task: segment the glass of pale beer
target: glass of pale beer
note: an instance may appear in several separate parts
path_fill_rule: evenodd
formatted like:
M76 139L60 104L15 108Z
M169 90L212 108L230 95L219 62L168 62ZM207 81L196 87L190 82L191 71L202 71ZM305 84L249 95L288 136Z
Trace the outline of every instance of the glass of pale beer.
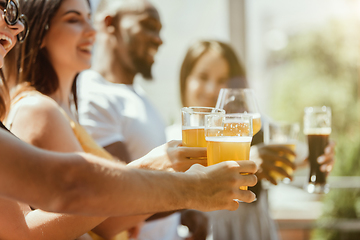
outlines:
M225 110L227 114L236 113L246 113L251 115L253 120L253 133L254 135L260 131L261 127L261 117L259 109L256 100L255 95L253 90L246 88L222 88L219 93L218 100L217 98L216 108L223 109Z
M207 157L208 165L213 165L224 161L228 161L232 160L236 161L245 160L249 160L250 150L250 146L253 134L252 120L252 116L248 114L210 114L205 117L206 120L205 125L205 133L207 145ZM247 186L241 186L240 189L247 190Z
M326 181L327 173L320 171L320 165L317 161L317 158L323 154L325 149L329 142L329 136L331 132L331 108L324 106L320 107L306 107L304 110L304 133L307 137L307 139L309 150L309 156L310 170L308 183L305 187L308 192L313 193L327 193L329 190L329 186Z
M265 124L264 129L264 143L269 147L275 147L273 148L281 147L285 147L290 149L295 153L298 137L300 131L300 127L299 123L279 122L272 122ZM278 181L282 181L285 183L289 183L290 179L281 174L277 172L271 172L270 174L274 179ZM279 167L285 170L288 175L293 176L293 169L289 166L280 161L276 161L275 166ZM283 152L279 152L279 156L286 157L289 161L294 162L295 160L295 155Z
M207 145L205 138L205 116L211 114L220 114L220 113L224 114L225 112L224 110L208 107L184 107L181 109L182 121L182 144L187 147L206 147Z

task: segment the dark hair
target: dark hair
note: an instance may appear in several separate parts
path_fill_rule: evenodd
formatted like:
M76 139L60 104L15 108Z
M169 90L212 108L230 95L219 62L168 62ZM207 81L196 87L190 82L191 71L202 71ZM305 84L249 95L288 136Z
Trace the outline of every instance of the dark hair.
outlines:
M19 46L20 45L15 45L7 54L5 59L4 60L4 65L2 69L0 69L0 76L1 80L0 85L0 120L2 120L6 117L8 109L10 103L10 99L9 88L16 84L16 78L17 80L19 66L18 65L17 57ZM9 82L7 81L12 80Z
M20 62L20 71L18 81L20 85L34 88L41 93L48 95L56 91L59 86L58 77L50 61L49 60L47 52L45 48L41 48L41 45L45 36L51 20L60 7L62 0L29 0L23 2L22 9L23 13L28 17L28 23L31 30L27 38L22 45L19 58Z
M50 22L60 7L63 1L61 0L26 0L22 5L22 12L28 17L30 32L27 38L22 45L18 58L20 61L20 68L18 80L18 84L20 85L19 90L29 88L33 88L46 95L49 95L55 92L59 86L59 80L54 68L49 58L46 48L40 48L47 31L51 26ZM73 83L72 92L74 101L76 105L76 83L75 78ZM87 0L89 7L91 3Z
M233 80L240 81L244 81L245 86L247 86L245 69L238 59L234 51L231 46L223 42L212 40L208 41L198 41L191 45L188 50L182 64L180 72L180 85L181 101L183 106L186 106L185 99L186 82L189 75L199 59L207 52L211 50L218 52L227 62L230 70L228 78Z
M15 50L14 49L18 47L17 43L7 54L5 59L4 60L4 65L3 67L5 71L5 75L2 69L0 69L0 121L4 120L6 116L9 109L10 101L10 97L8 85L5 79L9 79L10 75L11 75L18 72L17 63L17 58L15 54ZM19 10L22 14L22 7L23 1L21 0L16 0L17 4L19 6Z
M0 76L1 80L0 85L0 121L4 120L5 117L7 113L9 102L9 94L8 89L4 76L3 72L0 68Z

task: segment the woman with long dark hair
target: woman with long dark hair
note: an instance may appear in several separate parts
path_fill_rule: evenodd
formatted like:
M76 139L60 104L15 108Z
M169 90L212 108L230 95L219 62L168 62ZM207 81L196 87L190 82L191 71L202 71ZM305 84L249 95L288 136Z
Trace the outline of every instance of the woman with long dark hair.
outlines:
M21 141L9 133L0 121L0 195L7 198L0 198L0 239L73 239L87 231L97 224L103 217L86 217L55 214L39 210L31 211L30 207L22 202L51 211L72 213L91 214L99 216L112 216L151 213L187 208L193 208L201 210L210 210L222 208L235 210L237 204L233 199L240 199L244 201L253 201L254 195L250 192L239 192L238 185L253 185L256 181L254 176L241 176L239 172L256 172L256 166L250 162L242 163L242 167L234 162L206 168L195 166L190 169L188 173L171 173L136 169L114 162L106 161L88 154L80 153L75 154L55 153L34 147ZM20 17L19 5L17 1L10 0L6 1L0 0L0 67L3 66L5 54L16 44L16 35L21 42L27 34L22 21L25 17ZM1 121L5 117L8 109L8 92L3 76L1 80L0 109ZM138 162L144 167L153 168L147 159L158 159L159 155L153 154ZM44 11L39 13L41 15L45 15ZM10 199L20 200L20 203Z
M95 36L95 32L90 21L91 16L89 2L85 0L60 0L56 1L44 0L29 0L23 3L23 12L29 16L29 25L32 31L27 39L19 50L20 71L16 93L12 103L12 107L7 119L7 123L12 132L24 141L41 148L58 152L88 152L113 161L113 157L97 145L81 127L77 122L72 106L76 101L76 95L74 80L79 72L90 67L91 51ZM83 217L60 214L50 214L41 210L32 211L28 205L18 203L18 207L14 207L15 212L23 209L29 222L33 223L32 233L37 234L35 239L73 239L102 222L106 217L97 218L93 217ZM150 215L118 218L99 226L94 230L103 237L110 238L120 231L149 216ZM4 236L22 239L21 235L13 236L22 232L4 231ZM8 220L15 216L21 216L13 213L0 217ZM11 225L21 228L15 218ZM0 207L4 209L9 206L5 201ZM92 238L97 239L98 235Z
M7 118L7 124L14 134L23 140L35 146L48 150L60 152L79 152L84 151L108 159L112 160L112 156L98 146L86 134L77 123L71 108L72 102L76 103L76 88L72 87L77 73L89 67L91 58L91 49L95 39L95 32L91 23L90 3L86 0L72 0L44 1L25 1L22 7L24 14L28 14L29 26L32 31L17 53L21 70L18 79L18 85L12 105L12 109ZM42 228L44 239L72 239L95 227L106 219L106 217L96 218L90 218L58 214L49 214L39 210L32 211L29 207L23 206L27 215L34 215L33 220ZM118 218L118 225L115 230L111 229L111 238L126 227L145 219L149 215L126 218L126 225L123 218ZM109 238L108 234L101 229L97 232L100 236ZM93 239L101 238L94 233L90 233ZM124 234L115 239L128 239ZM58 229L65 229L58 233Z

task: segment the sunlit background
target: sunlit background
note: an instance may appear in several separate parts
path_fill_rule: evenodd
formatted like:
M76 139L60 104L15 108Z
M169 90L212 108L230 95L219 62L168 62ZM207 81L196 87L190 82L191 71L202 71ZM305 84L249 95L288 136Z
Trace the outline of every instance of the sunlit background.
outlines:
M304 106L325 105L332 107L333 117L333 131L331 137L337 141L335 170L330 174L336 179L338 188L334 188L325 196L302 195L299 191L294 193L299 199L291 199L286 192L277 190L275 194L282 194L288 202L281 203L281 207L286 209L281 212L276 196L269 194L274 216L278 221L283 239L360 239L360 223L356 221L360 216L360 191L355 187L348 187L349 181L360 181L359 179L335 178L335 176L360 176L360 106L359 102L360 84L360 0L151 0L160 12L163 28L161 33L164 43L156 56L156 62L153 68L154 78L152 82L142 80L139 75L136 82L141 84L168 124L180 121L179 76L180 66L187 48L196 39L215 39L231 43L246 66L250 85L255 90L262 113L275 120L297 121L301 123ZM310 231L315 227L314 221L319 218L323 224L320 230ZM93 7L96 7L98 0L93 0ZM339 224L332 225L328 222L334 221ZM292 221L293 225L284 224ZM348 226L343 228L334 226Z

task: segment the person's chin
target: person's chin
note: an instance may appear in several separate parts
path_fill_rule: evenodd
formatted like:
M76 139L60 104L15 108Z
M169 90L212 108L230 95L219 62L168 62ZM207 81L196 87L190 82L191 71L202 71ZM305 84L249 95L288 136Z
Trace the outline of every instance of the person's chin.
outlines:
M148 80L152 80L153 79L151 65L143 65L143 66L139 68L138 66L138 72L142 75L144 79Z
M89 69L91 66L91 61L81 61L83 62L79 63L77 68L78 70L78 72L80 72L84 70Z

